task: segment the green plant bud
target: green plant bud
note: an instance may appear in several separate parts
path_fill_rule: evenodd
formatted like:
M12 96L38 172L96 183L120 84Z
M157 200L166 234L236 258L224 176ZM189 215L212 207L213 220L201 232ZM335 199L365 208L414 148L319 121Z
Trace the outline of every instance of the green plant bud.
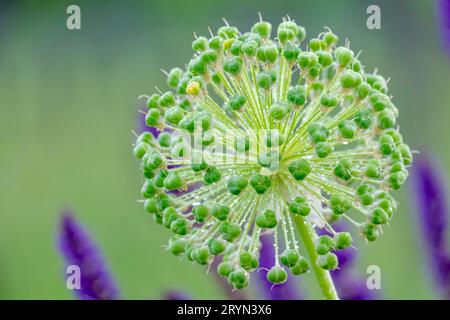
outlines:
M272 84L272 80L270 74L266 72L262 72L257 75L257 83L260 88L265 89L269 89Z
M152 133L145 131L146 132L142 132L138 137L136 141L137 143L141 142L150 143L153 141L153 137Z
M145 178L149 179L153 179L155 175L155 174L153 170L148 168L145 165L143 168L143 174Z
M317 38L314 38L310 40L309 44L309 48L314 52L319 50L327 48L326 47L326 43L321 40Z
M275 103L271 105L269 109L269 116L276 120L282 120L286 115L288 111L287 106L281 103Z
M185 241L183 239L177 238L171 238L168 245L168 250L173 254L177 256L178 256L184 253L186 245Z
M379 228L376 226L372 224L366 224L363 228L363 233L367 240L371 242L376 240L379 236Z
M367 193L360 196L360 201L362 205L367 206L371 205L374 201L374 197L373 194L369 193Z
M204 170L208 168L208 164L205 161L203 157L203 155L201 151L197 151L199 152L195 152L192 154L191 163L191 167L194 172L199 172Z
M338 102L338 100L336 96L335 95L331 95L327 93L325 93L321 96L321 100L320 101L322 106L329 108L331 108L337 106Z
M353 165L351 160L346 158L340 160L334 168L333 172L335 176L342 179L346 181L349 181L352 177L352 169Z
M222 83L222 79L219 73L215 72L214 71L211 75L211 80L212 80L214 84L219 85Z
M159 103L158 103L160 96L160 95L155 93L150 96L147 101L147 106L149 109L153 108L157 108L159 107Z
M208 246L209 252L213 255L218 255L224 252L226 247L226 243L223 240L211 238L208 242Z
M173 145L171 150L171 154L175 157L182 157L186 154L187 150L187 148L186 144L182 141L176 141Z
M297 26L297 38L299 42L302 42L306 37L306 32L305 28L301 26Z
M180 216L179 212L174 208L172 207L168 207L164 209L162 214L163 220L163 224L166 228L170 229L173 222L177 220Z
M226 221L228 217L230 212L230 208L227 206L223 204L214 204L211 209L211 213L214 217L220 221Z
M183 187L184 183L183 179L179 176L176 172L170 171L166 178L164 180L164 187L168 190L174 190L179 189Z
M405 182L407 177L404 170L400 172L391 173L388 177L388 181L387 179L389 185L393 190L397 190L401 188Z
M236 289L242 289L248 286L248 275L245 271L241 270L237 270L231 272L228 277L228 282Z
M389 172L391 173L402 172L400 171L405 171L405 168L402 162L395 162L391 167Z
M258 258L254 255L253 255L248 252L242 252L240 255L240 265L244 270L248 271L252 271L259 267L259 263Z
M326 51L325 51L320 50L316 52L316 56L317 54L319 64L323 66L321 67L326 67L332 64L333 62L333 57L331 53Z
M295 38L295 34L291 29L285 28L278 28L277 35L279 42L283 44L294 39Z
M270 210L267 210L260 214L256 217L256 225L261 228L265 228L272 229L276 227L278 223L277 218L277 217L274 211Z
M372 115L371 111L368 109L363 109L357 113L355 118L355 122L358 127L364 130L367 129L369 129L373 122Z
M198 205L192 208L192 213L194 217L194 219L198 222L204 222L209 215L209 209L207 206L203 205Z
M280 256L280 260L282 264L288 267L293 267L299 260L300 256L296 250L292 249L288 249Z
M389 217L387 213L381 208L378 207L373 210L373 211L370 218L371 223L375 225L385 224L389 219Z
M219 230L222 234L223 239L224 239L229 242L232 242L241 235L241 229L238 224L227 221L223 222L219 229Z
M323 269L328 270L334 270L338 268L338 264L339 265L337 256L334 254L329 252L327 254L319 256L317 260L317 264Z
M367 83L363 82L365 83L361 83L359 87L357 88L357 92L359 99L363 100L364 99L369 95L370 91L370 87Z
M287 276L288 276L286 271L280 266L273 266L267 273L267 280L272 283L275 284L281 284L287 281Z
M215 36L216 37L212 37L208 42L208 45L210 49L213 49L218 51L222 50L223 46L223 41L221 37Z
M353 88L359 86L361 82L361 76L357 73L351 70L345 70L342 75L340 79L341 84L343 88Z
M380 178L381 174L381 164L376 160L372 161L370 161L367 165L364 170L364 173L367 177L376 179Z
M341 215L347 212L351 207L351 201L347 198L338 194L334 193L336 194L332 194L332 195L329 202L330 208L332 209L333 213L337 215Z
M200 125L202 130L205 131L209 130L211 127L212 122L212 118L210 114L206 111L198 111L193 114L194 121L197 126Z
M196 249L195 250L194 248L195 252L194 254L196 262L201 265L206 265L210 262L211 258L211 256L208 250L208 248L204 247Z
M232 26L223 26L219 28L217 33L218 35L219 36L224 39L230 38L234 38L239 32L239 31L236 27Z
M246 152L249 151L250 147L250 140L248 136L238 136L235 141L235 150L240 153Z
M283 55L286 60L291 62L296 61L300 52L300 48L292 44L288 43L283 48Z
M387 129L392 128L394 127L396 122L395 117L392 112L391 110L387 109L384 110L378 113L377 118L377 127L380 129Z
M159 109L153 108L151 110L150 108L147 114L146 113L145 121L146 125L151 127L153 126L157 126L160 122L161 117L161 113Z
M163 96L162 94L158 101L160 106L163 107L167 107L175 105L175 98L174 94L170 91L168 91L163 94Z
M228 262L224 261L226 262L221 262L217 267L217 272L220 276L224 277L228 277L233 270L234 269L232 263Z
M153 216L155 223L156 223L161 225L162 223L162 215L159 213L155 213Z
M139 142L141 143L136 144L134 148L133 147L133 152L137 159L142 159L144 156L151 148L149 144L145 142Z
M385 134L385 135L380 136L378 143L379 145L379 152L383 155L388 155L394 152L395 148L395 144L393 138L390 136Z
M346 66L352 62L354 58L354 54L353 51L345 47L337 47L334 52L336 60L341 67L345 67Z
M187 220L182 217L180 217L173 221L170 226L170 230L174 233L180 235L186 235L188 232L189 224Z
M234 111L242 109L246 102L246 97L241 95L237 95L237 96L232 97L229 102L229 105L230 109Z
M329 130L324 126L318 123L314 123L310 125L309 125L307 129L310 138L313 143L324 142L326 141L329 135Z
M238 195L246 188L248 184L248 180L243 177L238 175L233 175L235 176L230 177L227 182L227 187L230 193L237 196Z
M342 250L351 246L353 242L352 236L351 236L349 232L340 232L336 234L333 239L335 244L335 248L338 250Z
M276 150L270 150L268 151L262 152L258 154L258 163L263 167L267 168L272 171L274 171L278 170L281 158L281 157L280 153Z
M169 148L171 145L171 141L172 137L170 133L166 132L161 132L158 137L158 141L161 147L165 148Z
M410 165L412 162L413 158L412 153L408 145L403 143L398 146L398 150L399 150L402 156L403 161L404 165Z
M399 132L397 130L393 129L389 129L384 132L384 133L391 136L393 138L395 145L398 145L402 143L403 142L403 138Z
M250 57L252 57L256 55L258 50L258 43L255 41L245 41L241 47L241 52ZM264 52L262 49L262 53L264 56ZM264 58L265 60L265 57Z
M317 64L318 62L318 58L316 54L312 52L305 51L299 53L297 61L300 68L302 69L306 69L311 67Z
M164 186L164 181L168 175L169 174L168 170L164 169L158 171L153 179L153 181L154 185L158 188L163 188Z
M157 195L158 211L163 211L171 205L171 201L170 197L166 194L165 193L161 193Z
M266 58L269 63L274 63L276 60L278 56L278 49L276 46L272 45L270 46L264 47L265 55Z
M377 112L381 111L388 107L390 104L390 102L389 97L384 94L380 93L375 93L377 94L373 94L370 98L370 102L372 106L374 111Z
M211 166L207 168L204 175L204 182L207 184L211 184L217 182L221 179L222 176L220 171L217 167Z
M327 142L318 142L315 147L316 155L320 158L324 158L326 157L334 151L333 145Z
M175 89L178 85L183 74L183 70L179 68L174 68L172 69L171 69L167 76L167 85Z
M189 132L189 133L193 133L195 130L195 123L193 118L191 117L184 117L178 124L179 128L180 128Z
M296 106L303 106L305 103L307 98L306 96L306 92L304 86L298 85L296 85L296 86L289 89L287 93L287 98L289 102Z
M200 37L196 39L192 42L192 49L195 51L205 51L208 45L208 39L204 37Z
M180 81L177 87L176 92L181 95L185 95L187 86L188 83L191 78L191 73L190 71L186 71L180 80Z
M252 188L254 189L257 194L263 194L269 189L271 185L271 181L269 177L264 175L258 174L254 174L250 179L249 181Z
M178 106L174 106L166 110L164 117L167 122L174 125L178 125L178 124L181 120L183 117L183 109Z
M157 189L154 185L152 181L148 180L146 180L141 190L141 193L144 198L150 198L154 196L157 191Z
M295 275L300 275L306 273L310 270L310 266L309 262L306 258L302 257L299 257L299 259L295 265L290 268L292 274Z
M351 139L355 137L357 128L355 124L351 121L347 120L343 120L339 122L338 127L341 137L345 139Z
M318 63L310 68L308 73L311 78L314 79L315 79L319 77L322 71L322 68Z
M206 64L211 64L217 61L218 57L218 52L212 49L208 49L201 54L201 60ZM204 73L199 73L202 74Z
M356 191L357 191L358 196L361 196L365 194L373 192L373 186L367 183L362 183L364 184L359 185Z
M238 75L240 72L242 68L242 64L243 64L242 58L238 57L231 57L229 58L228 58L224 61L223 66L224 71L233 75Z
M144 205L145 210L149 213L156 213L158 210L157 200L154 198L150 198L145 200Z
M306 199L302 197L296 197L293 202L289 203L289 209L292 213L297 214L301 216L305 216L309 215L311 209L307 202L306 203Z
M289 171L296 180L301 181L303 180L311 173L312 169L311 165L309 161L305 159L301 159L291 162L291 163L288 168Z
M317 239L315 244L316 250L316 252L320 255L324 255L331 251L335 248L335 243L333 239L330 236L326 235L322 235Z
M269 38L271 33L272 27L270 23L268 22L261 21L254 24L251 29L252 32L255 33L259 34L262 38Z
M241 48L243 44L243 42L239 40L235 40L231 46L230 49L230 53L235 56L239 56L241 52Z
M339 40L338 36L332 32L330 30L323 35L323 40L327 46L332 46L336 44Z

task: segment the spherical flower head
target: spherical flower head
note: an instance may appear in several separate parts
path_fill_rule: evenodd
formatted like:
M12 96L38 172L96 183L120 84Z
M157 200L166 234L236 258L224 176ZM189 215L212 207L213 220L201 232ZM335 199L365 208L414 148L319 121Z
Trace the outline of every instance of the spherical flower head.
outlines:
M353 245L350 232L335 232L330 223L340 219L348 220L367 241L374 241L392 218L397 205L390 193L402 187L408 175L407 169L412 163L411 151L398 131L397 121L398 111L391 99L385 78L375 72L368 74L349 44L339 45L337 36L329 28L305 44L306 30L290 19L284 19L271 39L272 25L260 19L248 32L241 32L227 23L210 37L196 37L192 44L194 55L184 71L177 67L166 73L170 91L155 93L147 97L146 125L164 132L156 138L147 132L141 134L134 145L134 153L140 161L144 177L142 192L144 208L158 222L173 232L166 249L176 255L201 265L210 265L218 255L223 257L217 271L220 276L226 277L233 288L240 289L248 285L251 273L259 268L260 235L272 234L274 238L274 262L267 274L267 280L275 285L284 283L287 277L307 273L311 264L326 270L338 269L339 261L335 252ZM325 228L330 235L320 236L313 234L314 260L306 258L295 229L300 221L312 229Z

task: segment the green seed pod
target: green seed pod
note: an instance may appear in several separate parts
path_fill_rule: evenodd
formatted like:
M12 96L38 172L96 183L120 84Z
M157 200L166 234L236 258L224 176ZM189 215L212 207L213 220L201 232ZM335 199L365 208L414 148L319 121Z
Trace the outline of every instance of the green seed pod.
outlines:
M334 149L332 144L331 144L327 142L318 142L315 147L316 153L316 155L320 158L324 158L326 157L333 152Z
M214 217L220 221L226 221L230 213L230 208L227 206L223 204L214 204L211 209L211 213Z
M172 137L170 133L166 132L161 132L158 137L158 141L161 147L166 148L170 148L171 144L171 141Z
M159 107L159 103L158 103L160 96L160 95L155 93L150 96L147 101L147 106L149 109L153 108L157 108Z
M189 229L189 224L187 220L182 217L178 217L175 221L172 222L170 226L170 230L174 233L180 235L185 235L188 233Z
M219 255L224 252L226 247L226 243L223 240L211 238L208 242L208 246L209 252L213 255Z
M224 277L228 277L233 270L234 269L232 263L225 261L226 262L221 262L217 267L217 272L220 276Z
M166 110L164 117L167 122L173 125L178 125L178 123L182 120L183 116L183 109L178 106L174 106Z
M288 111L286 106L284 104L280 103L275 103L271 105L269 109L269 113L270 117L276 120L282 120L286 115Z
M310 138L313 143L324 142L326 141L329 135L329 130L324 126L318 123L314 123L310 125L309 125L307 130Z
M367 83L363 82L365 83L361 83L359 87L357 89L358 98L361 100L365 99L369 94L370 92L370 87Z
M381 208L378 207L374 209L371 215L370 220L372 224L377 225L384 224L388 222L389 218L388 214Z
M198 222L204 222L207 218L208 217L210 212L208 207L204 205L198 205L192 208L192 213L194 217L194 219Z
M280 163L281 157L280 153L276 150L270 150L265 152L261 152L258 156L258 163L263 167L267 168L272 171L275 171L279 169L279 165Z
M296 85L296 86L289 89L287 93L287 98L289 102L290 102L295 106L303 106L305 103L307 98L306 96L306 92L304 86L298 85Z
M273 147L277 147L281 146L284 142L284 140L283 136L281 136L278 130L266 130L265 139L266 146L270 148Z
M220 171L217 167L211 166L207 168L204 175L204 182L207 184L211 184L217 182L221 179L222 176Z
M357 73L351 70L345 70L342 75L340 79L342 88L354 88L360 85L362 80L360 75Z
M144 142L140 142L133 148L133 152L137 159L142 159L146 153L150 150L150 146L148 143Z
M140 134L136 140L137 143L144 142L149 144L153 142L153 135L149 132L144 132Z
M200 37L196 39L192 42L192 49L195 51L205 51L208 45L208 39L204 37Z
M384 155L388 155L394 152L395 148L395 144L393 138L389 135L385 135L387 134L380 136L378 143L379 143L379 150L380 154Z
M321 40L317 38L314 38L310 40L309 44L309 48L313 51L316 51L327 48L326 47L326 43Z
M363 233L367 240L371 242L376 240L379 236L379 228L376 226L372 224L366 224L363 228Z
M257 194L263 194L269 189L271 185L271 181L269 177L264 175L259 174L255 174L249 179L250 184Z
M405 182L407 177L405 171L403 171L399 172L391 173L388 177L387 181L389 185L393 190L397 190L401 188Z
M141 193L144 198L150 198L154 196L157 191L157 188L156 188L151 180L146 180L141 190Z
M254 33L256 33L263 38L270 38L270 36L272 28L271 24L268 22L261 21L256 23L252 26L251 31Z
M346 181L349 181L352 177L353 171L352 169L353 165L351 160L346 158L340 160L334 168L333 172L335 176Z
M410 165L412 162L413 158L412 153L408 145L403 143L398 146L398 150L399 150L402 156L404 165Z
M377 93L370 96L370 102L372 106L374 111L377 112L381 111L390 106L391 103L390 102L389 97L384 94L380 93Z
M233 175L235 176L230 177L228 181L227 182L227 187L230 193L237 196L238 195L246 188L248 184L248 180L243 177L238 175Z
M241 235L241 229L238 224L226 221L224 222L223 222L219 229L219 230L222 235L223 239L229 242L232 242Z
M194 248L195 252L194 254L196 262L201 265L204 265L209 264L210 260L211 260L211 256L208 250L208 248L204 247L196 249L195 250Z
M268 89L271 87L272 83L272 79L270 74L266 72L260 72L257 77L257 81L258 87L262 88L263 89Z
M241 54L241 50L243 43L243 42L239 40L235 40L231 46L230 49L230 53L235 56L239 56Z
M274 266L268 271L267 276L267 280L272 283L275 284L281 284L287 281L287 272L280 266Z
M304 51L306 52L300 52L298 56L297 62L300 68L303 69L307 69L317 65L318 61L318 58L316 54L312 52Z
M161 107L167 107L175 105L176 100L174 95L171 91L167 91L159 98L158 102Z
M377 118L377 127L380 129L387 129L392 128L394 127L396 122L395 117L391 110L387 109L384 110L378 113Z
M191 167L194 172L199 172L204 170L208 168L208 164L204 160L202 152L198 151L200 152L195 152L192 154L191 163Z
M323 35L323 40L328 47L334 46L339 40L338 36L332 32L330 30Z
M338 268L338 259L336 255L330 252L326 254L318 257L317 263L322 269L329 270L334 270Z
M230 109L234 111L241 110L244 105L245 105L246 101L246 97L241 95L237 95L237 96L232 97L229 102L229 105Z
M300 256L296 250L292 249L288 249L280 256L280 260L282 264L288 267L293 267L299 260Z
M276 227L278 223L277 218L277 217L274 211L270 210L266 210L261 214L258 215L255 222L258 227L272 229Z
M231 272L228 277L228 282L236 289L242 289L248 286L248 273L243 270L237 270Z
M321 98L320 102L322 106L329 108L333 108L333 107L337 106L338 102L337 96L326 93L324 93L321 97Z
M336 234L333 239L335 244L335 248L338 250L342 250L351 246L353 242L353 240L349 232L340 232Z
M341 137L345 139L352 139L355 137L357 128L356 129L356 125L351 121L347 120L343 120L339 122L338 127Z
M306 203L306 199L302 197L296 197L293 202L289 203L289 209L292 213L297 214L301 216L306 216L310 214L311 209L307 202Z
M290 268L292 274L295 275L300 275L306 273L310 270L310 265L309 261L305 258L303 257L299 257L299 259L295 265Z
M179 68L174 68L172 69L171 69L167 76L167 85L175 89L178 85L183 74L183 70Z
M295 62L297 59L300 52L300 48L290 43L287 43L283 48L283 49L282 53L285 59L290 62Z
M162 215L163 221L162 221L164 226L169 229L171 228L171 224L175 221L181 216L180 214L175 208L171 207L168 207L163 210Z
M315 244L316 250L316 252L320 255L324 255L328 253L334 249L336 245L334 241L330 236L326 235L322 235L317 239Z
M272 45L264 47L264 52L266 59L269 63L273 63L277 60L278 54L278 49L276 46Z
M179 189L183 187L184 183L183 179L179 176L176 172L170 171L166 178L164 180L164 187L168 190L174 190Z
M156 213L158 210L157 200L154 198L150 198L145 200L144 205L145 210L149 213Z
M154 185L158 188L163 188L164 186L164 181L167 176L168 176L169 172L168 170L164 169L158 171L153 179L153 181Z
M174 237L169 240L168 249L171 253L177 256L178 256L184 253L185 252L186 242L182 239Z
M318 58L318 62L322 67L326 67L332 64L333 62L333 57L331 53L326 51L324 51L320 50L316 52L316 54Z
M208 42L208 44L209 48L214 50L218 51L222 50L223 46L223 41L221 37L215 36L216 37L212 37Z
M170 197L166 194L165 193L161 193L157 195L158 211L163 211L171 205L171 201Z
M352 205L350 200L342 195L338 194L334 193L336 194L332 194L332 195L329 202L330 208L332 209L333 213L337 215L341 215L345 213L350 209Z
M236 76L237 75L241 72L243 62L241 57L230 57L225 60L223 66L223 70L226 72Z
M252 271L259 267L259 263L258 258L254 255L253 255L248 252L242 252L239 257L240 259L240 265L244 270L248 271Z
M218 52L212 49L208 49L201 54L201 59L203 63L207 64L211 64L216 62L218 58ZM201 74L203 74L202 72Z
M255 41L245 41L241 47L241 52L245 54L247 56L252 57L256 55L258 50L258 43ZM261 50L262 54L264 54L263 50L262 52ZM265 60L265 57L264 58Z
M161 113L159 109L153 108L151 110L150 108L147 114L146 113L145 121L146 125L152 127L152 126L156 126L159 124L160 124L161 117Z
M371 111L368 109L363 109L357 113L355 118L354 120L357 126L361 129L365 130L370 128L373 122L372 115Z
M350 49L343 47L339 47L334 50L336 60L342 68L346 66L352 62L354 58L354 53Z

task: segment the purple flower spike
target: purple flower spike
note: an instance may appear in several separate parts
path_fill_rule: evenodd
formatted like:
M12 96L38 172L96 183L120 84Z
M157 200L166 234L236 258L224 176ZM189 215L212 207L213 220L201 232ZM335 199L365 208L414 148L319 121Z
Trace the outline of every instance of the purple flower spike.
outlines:
M65 260L65 266L74 265L79 267L81 279L80 284L80 289L73 289L74 293L79 299L88 300L112 300L119 299L119 292L112 278L109 273L104 260L98 249L88 233L78 222L72 214L66 212L62 215L58 237L58 248Z
M450 260L446 245L446 235L448 228L448 204L446 200L447 191L441 177L444 176L438 167L430 158L422 157L416 162L413 178L412 198L416 199L416 204L419 221L424 240L424 245L428 254L429 263L435 283L446 298L450 298Z
M441 35L444 47L448 54L450 55L450 0L438 0L438 12L440 23Z
M284 284L274 285L266 279L266 270L259 270L257 275L262 291L263 298L269 300L298 300L302 299L298 289L299 288L293 276L289 276L287 281ZM269 269L274 265L274 256L273 235L264 235L260 238L262 245L260 253L260 268L264 268Z

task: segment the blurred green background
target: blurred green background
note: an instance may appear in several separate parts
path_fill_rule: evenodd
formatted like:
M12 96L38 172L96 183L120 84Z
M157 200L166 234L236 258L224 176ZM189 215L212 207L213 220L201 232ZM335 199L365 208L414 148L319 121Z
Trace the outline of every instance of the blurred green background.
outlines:
M369 71L378 66L380 73L391 78L390 90L400 111L400 124L404 137L413 148L433 152L450 171L449 125L450 105L450 57L443 52L437 25L434 1L413 0L381 1L303 1L226 1L69 1L0 1L0 298L5 299L67 299L72 297L65 287L62 261L54 246L61 209L71 208L101 246L125 298L143 299L159 297L165 289L180 289L197 298L224 298L222 291L202 268L178 260L160 249L168 237L167 231L154 224L137 202L140 181L138 167L130 148L133 138L131 131L137 124L138 95L152 92L155 86L165 88L165 78L159 70L183 65L192 55L190 48L194 30L199 35L206 34L208 25L214 30L221 25L223 17L243 30L250 29L260 10L265 19L276 25L286 13L307 29L309 36L316 35L328 25L342 38L349 38L354 51L362 50L361 59ZM382 269L383 297L390 299L436 299L426 268L407 187L397 195L402 204L396 217L379 241L360 247L361 258L359 271L363 276L368 265L377 263ZM66 8L70 3L81 6L82 31L66 30ZM382 11L382 29L371 31L366 28L366 9L369 4L378 4ZM313 290L308 297L317 297Z

